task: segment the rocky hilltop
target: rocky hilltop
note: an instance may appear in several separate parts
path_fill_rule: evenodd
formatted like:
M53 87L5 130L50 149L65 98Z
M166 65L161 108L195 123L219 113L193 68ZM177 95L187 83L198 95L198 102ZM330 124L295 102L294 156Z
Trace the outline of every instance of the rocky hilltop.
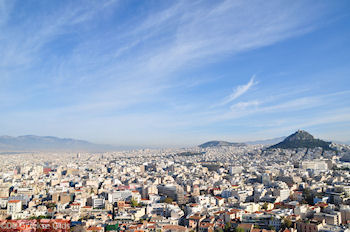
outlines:
M294 133L286 138L281 142L269 147L269 149L281 148L282 149L306 148L315 148L319 147L324 149L325 150L332 150L334 149L330 147L331 142L327 142L319 139L314 138L311 134L303 130L298 130L298 131Z

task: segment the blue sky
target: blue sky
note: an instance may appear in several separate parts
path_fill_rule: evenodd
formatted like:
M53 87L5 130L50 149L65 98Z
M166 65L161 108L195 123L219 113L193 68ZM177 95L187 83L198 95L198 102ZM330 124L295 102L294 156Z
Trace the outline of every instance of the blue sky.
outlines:
M48 135L85 139L93 142L120 145L165 146L188 146L214 139L234 141L243 141L277 137L290 134L298 129L308 130L317 137L331 140L350 141L350 1L239 1L117 1L26 1L0 0L0 122L1 134L14 136L27 134Z

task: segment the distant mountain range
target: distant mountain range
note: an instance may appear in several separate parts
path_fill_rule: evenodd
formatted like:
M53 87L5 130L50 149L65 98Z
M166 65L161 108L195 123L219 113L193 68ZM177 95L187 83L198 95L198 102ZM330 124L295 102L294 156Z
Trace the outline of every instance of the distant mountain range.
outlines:
M230 146L244 146L247 144L241 143L235 143L224 141L211 141L204 143L198 146L201 148L215 147Z
M303 130L298 130L298 131L294 133L286 138L281 142L269 147L269 149L279 148L283 149L304 148L314 148L319 147L324 149L325 150L333 150L330 146L331 142L327 142L319 139L315 139L312 135L307 132Z
M0 136L0 151L4 152L25 151L96 151L94 152L102 151L115 150L119 148L108 145L104 145L91 143L87 141L67 138L61 138L50 136L43 136L27 135L15 137L9 136Z
M118 150L140 149L142 147L134 147L105 145L92 143L87 141L68 138L61 138L50 136L25 135L16 137L8 136L0 136L0 153L39 151L69 151L73 152L77 151L96 152L100 152ZM281 137L272 139L253 141L242 143L222 141L209 141L198 146L202 148L232 146L240 147L249 144L253 145L258 144L267 145L276 144L269 147L270 149L277 148L289 149L298 148L310 148L321 147L327 150L331 150L330 143L319 139L315 139L312 135L305 131L300 130L287 137Z

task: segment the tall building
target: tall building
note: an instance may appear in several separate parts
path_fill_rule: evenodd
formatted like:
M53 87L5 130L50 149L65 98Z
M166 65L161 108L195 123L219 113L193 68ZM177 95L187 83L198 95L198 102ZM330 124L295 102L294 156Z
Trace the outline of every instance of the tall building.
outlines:
M17 213L21 211L22 209L22 202L19 200L12 200L8 201L7 209L7 213L10 215L14 214L12 213Z
M170 184L166 185L162 185L158 186L158 192L161 196L162 195L169 197L178 202L178 204L182 204L185 202L184 199L184 191L182 187L178 185L175 185Z

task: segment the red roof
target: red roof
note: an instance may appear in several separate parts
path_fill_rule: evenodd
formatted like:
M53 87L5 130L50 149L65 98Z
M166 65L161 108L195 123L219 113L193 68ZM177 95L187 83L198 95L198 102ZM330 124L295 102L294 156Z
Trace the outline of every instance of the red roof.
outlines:
M76 205L80 205L80 203L72 203L69 205L75 206Z
M89 230L93 231L96 230L102 230L102 227L91 227L86 230Z
M19 200L12 200L8 201L8 203L18 203L22 201Z
M230 209L230 212L241 212L243 210L239 209Z
M222 214L226 212L224 211L216 211L218 212L214 212L214 214Z

